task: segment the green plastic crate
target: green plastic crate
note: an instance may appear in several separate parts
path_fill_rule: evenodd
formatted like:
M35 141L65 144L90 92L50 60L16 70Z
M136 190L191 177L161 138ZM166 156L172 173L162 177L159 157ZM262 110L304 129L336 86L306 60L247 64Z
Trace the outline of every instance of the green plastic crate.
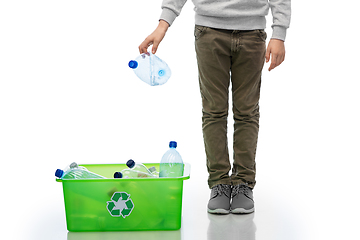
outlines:
M177 230L181 228L182 199L183 185L183 180L190 179L190 164L184 163L184 176L175 178L150 178L128 179L113 179L114 172L127 168L126 164L79 164L87 169L110 179L98 179L64 180L56 179L57 183L62 181L66 216L67 228L70 231L123 231L146 230ZM143 163L148 167L155 166L159 172L159 163Z

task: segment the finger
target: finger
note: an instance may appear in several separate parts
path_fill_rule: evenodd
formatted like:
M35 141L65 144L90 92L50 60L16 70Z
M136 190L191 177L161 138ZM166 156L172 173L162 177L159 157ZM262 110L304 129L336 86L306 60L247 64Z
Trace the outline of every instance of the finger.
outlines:
M269 68L268 71L269 71L273 70L276 66L275 67L275 63L271 63Z
M268 47L266 51L265 58L266 59L266 63L268 63L270 59L270 53L271 51L269 47Z
M140 43L139 50L140 54L148 52L147 51L147 47L143 45L145 44L143 42L141 45Z
M140 54L144 53L144 50L142 46L139 46L139 52Z
M271 63L269 67L269 71L270 71L276 67L277 66L276 63L277 65L278 56L274 54L272 54L271 57Z
M148 47L152 45L152 41L151 41L147 38L140 44L139 49L140 54L144 53L148 53L147 52Z
M153 46L152 50L152 54L155 54L157 50L157 48Z
M147 53L147 48L141 47L143 48L139 48L139 50L140 54Z
M276 66L274 67L277 67L282 64L283 60L284 62L284 56L285 58L284 54L280 54L282 55L279 55L276 62Z
M152 49L152 53L155 54L158 48L159 43L158 42L154 42Z
M284 62L285 56L284 54L276 55L278 54L272 54L272 59L271 64L269 68L269 72L270 71L275 68L282 64L283 60Z
M148 51L147 50L150 45L141 45L139 46L140 54L144 53L148 53Z
M277 64L278 67L284 60L284 58L285 57L281 56L278 61Z

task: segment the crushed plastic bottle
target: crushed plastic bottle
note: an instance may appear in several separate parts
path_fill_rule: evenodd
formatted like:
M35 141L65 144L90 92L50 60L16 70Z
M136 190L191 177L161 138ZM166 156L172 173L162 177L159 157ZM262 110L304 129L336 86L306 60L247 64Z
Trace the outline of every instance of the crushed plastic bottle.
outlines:
M61 179L104 179L105 177L89 171L84 167L82 166L78 166L78 164L74 162L73 162L63 170L59 169L56 170L55 175L57 177Z
M129 67L133 69L135 74L144 82L152 86L162 85L167 82L171 75L171 71L167 63L155 55L151 53L143 53L134 60L131 60L128 64Z

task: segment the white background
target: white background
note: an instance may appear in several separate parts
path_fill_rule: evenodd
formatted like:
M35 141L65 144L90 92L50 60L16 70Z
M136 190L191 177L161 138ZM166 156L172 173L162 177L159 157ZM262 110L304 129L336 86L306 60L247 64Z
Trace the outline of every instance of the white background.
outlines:
M56 0L10 1L0 0L0 106L1 214L3 221L1 233L9 239L67 239L61 183L55 183L54 171L74 161L81 163L124 163L130 158L142 162L159 162L170 140L176 140L184 161L192 164L191 179L184 182L182 239L206 239L208 219L195 222L190 210L195 211L195 206L205 212L209 192L206 182L207 178L201 128L201 100L198 85L196 60L193 43L194 14L191 0L186 4L180 16L169 30L157 53L172 68L172 77L164 86L151 87L140 81L127 66L128 61L138 56L138 45L155 29L161 10L161 0L104 1L94 0ZM258 239L359 239L358 217L360 213L358 188L359 152L359 58L357 8L348 1L316 1L305 0L292 2L292 19L286 42L286 60L281 66L269 73L264 66L260 107L261 111L260 129L257 158L257 185L255 195L257 209L268 211L268 219L254 217ZM229 112L229 145L231 146L232 116ZM271 35L271 13L268 17L268 42ZM274 233L272 238L265 233Z

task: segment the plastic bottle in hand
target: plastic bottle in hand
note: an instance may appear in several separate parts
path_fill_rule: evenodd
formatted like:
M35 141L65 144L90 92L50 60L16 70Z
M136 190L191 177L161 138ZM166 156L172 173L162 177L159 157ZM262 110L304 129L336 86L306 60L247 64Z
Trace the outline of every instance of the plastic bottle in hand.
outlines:
M103 179L106 178L102 176L92 172L88 171L85 167L80 166L79 167L77 163L73 162L63 170L59 169L56 170L55 175L57 177L63 179Z
M145 53L138 56L135 60L131 60L127 65L134 70L134 72L141 80L150 85L153 86L165 84L171 76L171 71L169 67L165 62L155 55L150 53Z
M164 154L161 160L160 164L159 177L180 177L183 175L183 171L184 165L181 157L177 150L176 151L177 144L175 141L171 141L169 144L170 149Z

